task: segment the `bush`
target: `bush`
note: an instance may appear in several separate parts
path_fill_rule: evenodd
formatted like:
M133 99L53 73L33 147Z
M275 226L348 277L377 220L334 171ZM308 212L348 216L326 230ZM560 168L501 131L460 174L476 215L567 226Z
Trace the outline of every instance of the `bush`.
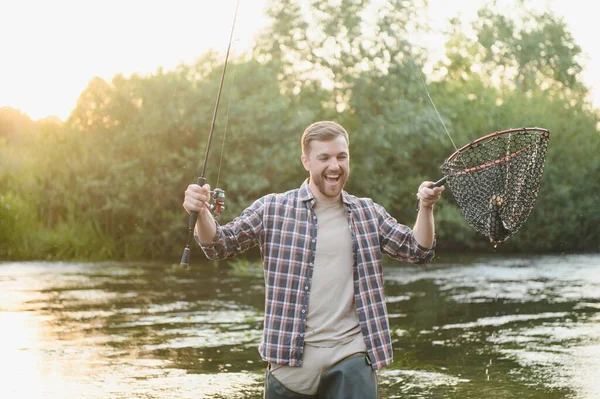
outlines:
M0 195L0 257L12 259L19 258L26 258L30 252L33 234L39 227L34 215L34 211L28 203L24 201L16 194L12 192L7 192Z

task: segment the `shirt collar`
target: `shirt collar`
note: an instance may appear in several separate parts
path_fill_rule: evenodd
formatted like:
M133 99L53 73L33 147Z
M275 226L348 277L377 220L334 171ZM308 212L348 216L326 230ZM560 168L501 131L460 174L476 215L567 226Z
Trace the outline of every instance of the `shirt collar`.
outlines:
M309 179L307 178L302 184L299 190L299 199L304 202L309 201L314 199L314 196L309 188Z
M300 187L299 192L299 199L304 202L309 201L316 201L314 196L309 187L309 178L307 178ZM355 197L350 195L344 190L342 190L342 201L346 207L354 207L355 203Z

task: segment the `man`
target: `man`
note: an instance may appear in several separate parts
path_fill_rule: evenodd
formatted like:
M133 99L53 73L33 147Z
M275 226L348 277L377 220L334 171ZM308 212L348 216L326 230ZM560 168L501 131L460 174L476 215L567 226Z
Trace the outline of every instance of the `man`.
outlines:
M269 364L265 385L265 398L377 398L376 370L392 363L392 346L385 301L382 262L382 253L401 261L416 263L430 262L434 255L435 239L433 209L444 188L429 188L430 182L422 182L417 194L420 200L420 209L413 230L399 223L371 199L352 196L343 190L350 173L349 137L343 127L334 122L324 121L311 124L302 135L302 164L310 176L299 188L283 193L266 195L255 202L233 221L223 226L215 222L209 210L210 187L191 184L185 192L184 209L199 213L194 236L209 259L230 258L258 244L263 259L266 295L263 337L258 351Z

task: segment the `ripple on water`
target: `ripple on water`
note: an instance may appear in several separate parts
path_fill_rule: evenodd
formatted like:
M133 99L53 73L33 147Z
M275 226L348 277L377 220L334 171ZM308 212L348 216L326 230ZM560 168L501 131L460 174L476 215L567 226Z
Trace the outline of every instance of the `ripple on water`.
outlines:
M570 313L564 312L545 312L547 313L533 314L506 315L502 316L480 318L474 322L450 324L442 326L442 329L467 329L490 326L498 326L532 320L549 319L565 318Z
M436 263L430 266L408 267L386 267L386 281L398 284L409 284L425 280L434 282L442 292L447 292L454 301L467 303L484 302L500 298L506 301L527 302L543 301L555 303L560 303L583 299L600 300L600 270L597 258L592 256L573 255L563 257L543 256L528 258L498 259L486 259L484 264L475 261L471 264L458 266L451 264L447 265Z
M169 314L151 315L140 317L134 320L115 324L112 326L115 328L127 328L154 325L197 324L205 325L209 324L214 325L223 325L245 323L262 319L262 315L258 312L249 310L225 310L223 311L209 311L181 312L173 314Z
M470 380L438 372L415 370L384 370L377 373L379 382L383 387L390 388L395 388L399 389L401 394L423 392L441 386L453 387L459 384L468 382ZM398 396L390 396L390 398L401 398L406 396L400 395Z
M149 351L163 349L200 348L212 348L224 346L240 345L257 346L262 333L261 330L251 329L240 331L232 331L217 329L191 329L187 331L188 336L163 340L160 344L150 344L145 346L145 349Z

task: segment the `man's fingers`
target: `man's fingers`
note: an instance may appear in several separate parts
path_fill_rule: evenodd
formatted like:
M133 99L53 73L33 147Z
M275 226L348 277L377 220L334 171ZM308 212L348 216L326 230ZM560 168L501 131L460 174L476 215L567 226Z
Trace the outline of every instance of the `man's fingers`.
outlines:
M209 207L208 203L210 200L210 185L206 184L202 186L195 184L190 184L185 191L185 195L183 205L184 209L189 212L199 212L205 208Z
M421 184L418 191L418 196L420 200L424 205L431 206L437 202L441 196L441 195L445 188L444 186L436 187L432 187L434 183L427 181Z
M419 197L423 199L427 199L435 195L435 191L431 188L425 185L422 185L419 190Z
M430 186L434 183L429 182L425 182L420 186L419 191L421 195L431 196L438 195L439 195L445 190L445 186L433 187Z
M198 184L191 184L187 187L186 192L186 194L190 193L194 193L206 195L210 194L210 185L206 184L202 186L196 185Z

